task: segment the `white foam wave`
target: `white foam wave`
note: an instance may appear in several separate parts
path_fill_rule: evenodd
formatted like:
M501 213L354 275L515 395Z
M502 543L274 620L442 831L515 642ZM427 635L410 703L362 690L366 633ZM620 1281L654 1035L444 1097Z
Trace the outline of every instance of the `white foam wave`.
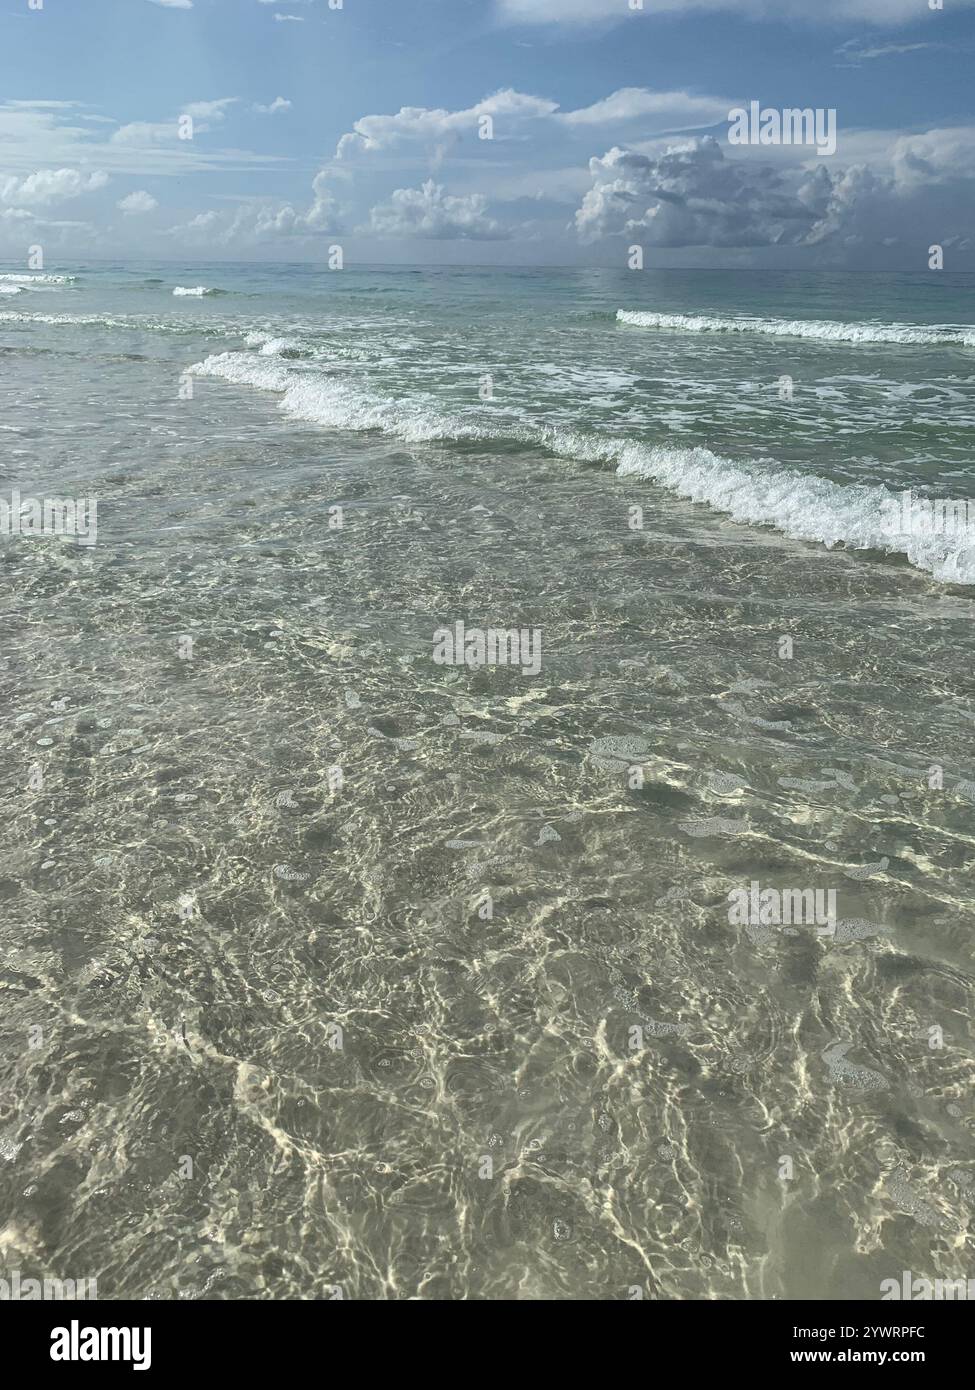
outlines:
M67 275L58 275L27 272L23 273L0 273L0 282L8 282L23 285L36 284L61 285L75 282L78 277Z
M258 349L260 355L265 356L297 357L302 355L304 350L302 344L291 338L276 336L262 332L255 332L248 335L245 341L249 347Z
M655 312L618 310L616 317L619 322L635 327L669 329L695 333L754 334L812 339L828 342L845 342L858 344L879 343L928 346L945 345L968 348L975 347L975 326L934 325L930 326L857 322L847 323L825 320L791 320L745 316L729 318L703 315L668 314Z
M705 503L740 522L770 526L795 539L854 549L867 549L906 556L911 564L945 583L975 585L975 536L957 535L912 536L891 531L888 508L894 495L880 484L850 486L776 466L751 465L719 456L704 448L677 449L626 444L621 450L617 473L645 477L692 501Z
M187 287L178 286L173 289L173 295L177 297L202 297L217 294L217 290L205 286Z
M905 555L913 565L945 583L975 585L975 543L963 534L920 537L890 531L889 506L893 494L881 485L847 486L768 463L750 463L722 457L705 448L656 446L523 422L509 424L487 421L483 412L463 417L445 412L430 398L394 400L363 389L354 379L290 369L285 361L249 353L229 352L208 358L189 369L195 373L281 394L280 408L290 415L330 428L355 431L375 430L412 442L443 440L504 441L540 445L561 456L613 466L619 475L643 477L683 498L707 505L741 523L770 526L795 539Z
M441 411L430 400L394 400L371 393L347 377L328 378L320 373L296 372L279 358L236 352L229 352L210 357L189 369L197 375L218 377L232 382L282 394L280 408L287 413L329 428L359 431L377 430L413 442L426 442L438 439L474 439L488 437L475 422L468 424Z
M16 310L0 311L0 322L75 327L119 328L129 330L149 330L185 334L192 330L187 328L187 322L169 322L134 316L125 318L100 315L56 314L35 313Z
M0 295L11 296L17 295L24 292L24 286L13 284L0 283Z

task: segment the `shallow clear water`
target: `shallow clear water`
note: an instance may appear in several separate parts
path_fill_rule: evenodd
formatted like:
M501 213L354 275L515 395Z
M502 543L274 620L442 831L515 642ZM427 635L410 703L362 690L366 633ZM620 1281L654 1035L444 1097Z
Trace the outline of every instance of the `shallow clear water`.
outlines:
M618 322L616 311L924 327L975 323L973 295L963 277L758 276L753 274L346 270L73 266L71 284L34 285L0 303L1 495L98 497L97 546L52 537L0 539L5 755L0 989L0 1195L7 1269L97 1280L101 1297L502 1298L876 1298L883 1278L971 1274L973 704L971 590L964 544L905 553L871 544L878 488L972 497L973 350L956 345L645 328ZM435 664L434 630L456 622L540 631L542 671ZM728 892L752 883L836 892L837 929L731 924ZM174 286L225 291L177 298Z

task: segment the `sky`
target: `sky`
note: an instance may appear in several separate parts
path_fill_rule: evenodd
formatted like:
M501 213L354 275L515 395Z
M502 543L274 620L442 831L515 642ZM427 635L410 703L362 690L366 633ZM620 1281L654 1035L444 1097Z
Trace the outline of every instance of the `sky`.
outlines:
M321 261L339 244L350 261L401 263L620 265L637 245L647 264L928 270L930 247L942 246L945 269L975 272L975 0L0 0L0 257L20 265L35 244L51 259ZM835 110L836 152L805 143L732 144L729 114L756 101L760 111Z

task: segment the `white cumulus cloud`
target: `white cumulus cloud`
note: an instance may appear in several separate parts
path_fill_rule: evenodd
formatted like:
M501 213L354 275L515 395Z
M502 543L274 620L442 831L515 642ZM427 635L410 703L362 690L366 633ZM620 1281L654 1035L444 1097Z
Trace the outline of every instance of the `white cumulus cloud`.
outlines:
M590 161L591 185L575 215L576 232L585 244L621 235L648 246L736 248L800 247L844 251L894 244L926 246L932 241L957 243L967 233L975 188L975 158L971 127L897 138L875 163L826 164L782 155L775 163L762 155L733 156L725 145L709 136L672 143L650 153L616 147Z
M126 216L147 214L155 210L158 206L158 201L150 194L143 190L132 193L120 200L116 205Z
M463 138L477 141L483 150L490 150L492 142L522 137L533 127L556 137L563 132L581 132L588 127L643 123L644 132L649 122L658 130L712 125L724 120L733 101L726 97L692 94L682 90L656 91L646 88L623 88L584 108L563 111L556 101L506 88L467 108L452 111L440 108L404 107L394 114L369 114L356 120L353 131L342 136L337 147L338 158L348 159L358 154L385 151L412 144L443 150ZM479 139L486 118L490 118L490 138Z
M296 207L291 203L277 203L266 200L248 200L232 212L210 211L196 215L189 221L171 228L168 235L191 244L201 242L216 243L225 247L249 247L283 238L305 238L341 231L346 213L329 186L330 174L321 170L312 181L312 202L305 208Z
M358 152L390 149L406 142L419 142L432 145L452 142L464 134L477 136L480 117L488 116L494 121L504 120L511 126L524 121L551 115L559 108L556 102L506 89L468 108L452 111L440 108L404 107L398 113L367 115L354 122L354 131L341 136L336 153L342 159Z
M22 179L12 176L0 181L0 201L11 206L26 208L47 206L101 189L108 184L108 175L100 170L86 175L75 169L61 168L33 173Z
M508 235L487 213L486 199L480 194L452 196L432 180L428 180L419 189L396 189L387 203L378 205L371 210L369 232L384 239L414 238L496 240Z

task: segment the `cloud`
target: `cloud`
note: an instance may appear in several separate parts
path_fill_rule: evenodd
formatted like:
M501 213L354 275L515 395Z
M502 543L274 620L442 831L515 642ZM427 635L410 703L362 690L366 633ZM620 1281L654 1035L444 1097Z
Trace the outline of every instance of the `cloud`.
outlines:
M891 56L899 56L920 50L942 48L943 44L924 42L897 44L892 43L871 45L865 44L862 39L850 39L835 49L835 54L843 60L842 66L858 67L864 62Z
M686 125L693 121L710 126L726 119L729 108L727 99L692 95L684 91L654 91L644 88L623 88L608 97L585 108L558 114L557 119L569 126L612 124L633 121L649 116L664 116L674 123Z
M896 138L876 167L859 162L843 166L800 159L800 151L781 149L776 163L769 162L766 152L735 156L713 137L694 138L648 153L616 147L589 162L592 183L575 215L575 230L585 244L607 237L626 236L643 245L666 247L758 248L783 246L843 250L902 244L926 248L931 242L959 244L970 224L975 186L975 133L968 127Z
M181 124L187 117L191 118L193 136L207 132L224 121L229 108L238 102L238 98L225 98L216 100L192 102L187 104L178 115L167 121L159 122L132 122L119 127L111 137L112 143L129 144L145 144L179 142L188 143L186 137L181 135Z
M86 175L75 169L62 168L55 170L44 170L34 173L23 179L11 176L0 181L0 201L10 206L24 208L47 206L96 191L106 186L109 181L107 173L97 171Z
M212 210L205 213L198 214L187 223L171 229L171 235L189 234L208 231L217 227L220 221L219 214Z
M237 103L239 99L234 97L215 100L191 102L185 105L182 110L184 114L190 115L197 121L207 120L217 124L225 118L228 108Z
M753 19L815 21L833 23L868 22L886 25L916 21L931 16L925 0L643 0L643 11L630 10L624 0L497 0L497 11L502 20L513 23L574 25L644 18L657 14L685 15L691 12L728 12ZM949 0L955 7L972 6L975 0Z
M106 135L117 123L77 102L0 101L0 166L7 171L29 173L41 167L89 167L141 177L199 171L264 168L281 163L276 156L216 147L207 141L178 139L178 116L163 122L131 122ZM185 114L196 112L194 134L220 123L221 115L233 103L231 98L213 102L190 103Z
M220 213L213 210L198 214L188 222L172 227L166 235L191 243L198 242L217 243L225 247L247 247L284 238L308 238L327 233L335 234L342 230L347 214L328 185L333 175L326 171L320 171L312 182L312 202L302 211L289 202L275 203L265 200L246 200L234 212Z
M451 196L431 179L417 189L396 189L389 202L372 208L368 231L384 239L406 238L496 240L510 235L487 215L485 198L479 194Z
M355 121L353 131L342 136L336 151L338 158L348 158L356 153L389 149L409 141L433 145L456 141L464 134L476 134L482 117L507 121L512 128L523 121L551 115L558 109L558 102L505 89L471 107L455 111L406 106L394 115L367 115Z
M151 0L151 2L164 7L184 10L193 8L193 0Z
M155 210L158 206L158 201L146 191L135 191L119 201L116 205L126 216L147 214Z
M623 87L585 105L565 109L546 95L505 88L459 109L415 107L361 116L339 142L337 154L302 192L298 163L223 147L236 110L273 118L292 109L283 95L262 104L231 97L190 103L179 114L193 116L194 132L215 131L209 138L179 140L178 115L119 125L79 102L0 102L0 218L12 237L19 226L37 226L46 205L96 192L110 176L120 175L120 191L98 201L104 238L111 220L112 245L173 247L174 241L221 254L316 254L333 235L384 240L390 256L409 255L409 243L499 243L491 258L510 259L531 242L540 259L615 256L619 248L584 249L622 236L652 248L710 248L686 259L761 264L778 261L772 248L797 248L797 263L871 263L873 249L898 245L908 266L933 242L960 249L970 242L975 192L975 130L963 126L910 132L844 128L838 153L825 162L806 146L731 147L725 139L727 116L749 93L718 94L675 88ZM914 48L864 36L840 49L849 54ZM270 167L290 176L282 192L271 194L252 174ZM155 181L163 175L201 174L162 196ZM156 197L172 210L168 232L158 225ZM79 248L91 227L61 222L65 242L77 227ZM214 182L213 172L249 174L246 183ZM450 155L450 178L436 171ZM577 0L558 0L560 14Z
M142 145L159 142L164 144L178 140L178 122L174 120L163 122L131 122L119 127L110 137L113 143L120 144Z
M930 130L922 134L905 135L897 138L892 147L891 162L895 181L901 189L907 191L923 186L953 184L960 180L975 180L975 128L969 126ZM968 217L971 221L972 208L970 204Z
M390 239L561 239L570 207L578 240L585 245L624 235L649 246L754 250L778 247L808 248L831 257L836 250L913 241L925 245L962 235L971 218L972 190L965 171L975 160L975 144L962 129L899 137L895 132L844 131L841 154L826 166L802 145L734 151L724 139L733 98L686 91L628 87L583 107L565 110L545 96L505 89L461 110L415 107L361 117L339 143L334 169L375 181L394 170L401 186L375 202L362 233ZM441 183L428 175L463 140L463 156L453 167L466 184L446 194ZM403 168L427 163L427 177L403 187ZM927 219L918 189L941 189ZM594 138L607 136L603 155L591 158ZM720 139L687 136L721 126ZM491 116L490 139L478 140L485 116ZM515 208L524 215L530 203L532 222L515 221Z
M657 157L615 147L604 156L589 161L593 183L575 217L576 231L585 243L614 234L631 235L656 246L708 245L715 246L758 246L805 239L814 221L813 210L787 191L783 174L768 166L727 159L719 142L709 137L672 145Z
M386 151L412 144L443 152L466 136L486 151L492 143L524 138L530 128L541 126L554 138L590 127L640 123L643 134L649 127L661 130L706 126L725 120L734 101L726 97L691 94L685 91L655 91L645 88L624 88L589 106L564 112L554 100L505 88L469 107L455 111L406 106L396 113L367 115L356 120L353 131L340 137L336 157L347 160L357 155ZM478 139L486 118L490 118L490 137Z
M328 185L330 175L322 170L316 176L312 184L313 202L303 217L304 226L311 231L327 230L333 227L337 230L344 219L344 212Z

